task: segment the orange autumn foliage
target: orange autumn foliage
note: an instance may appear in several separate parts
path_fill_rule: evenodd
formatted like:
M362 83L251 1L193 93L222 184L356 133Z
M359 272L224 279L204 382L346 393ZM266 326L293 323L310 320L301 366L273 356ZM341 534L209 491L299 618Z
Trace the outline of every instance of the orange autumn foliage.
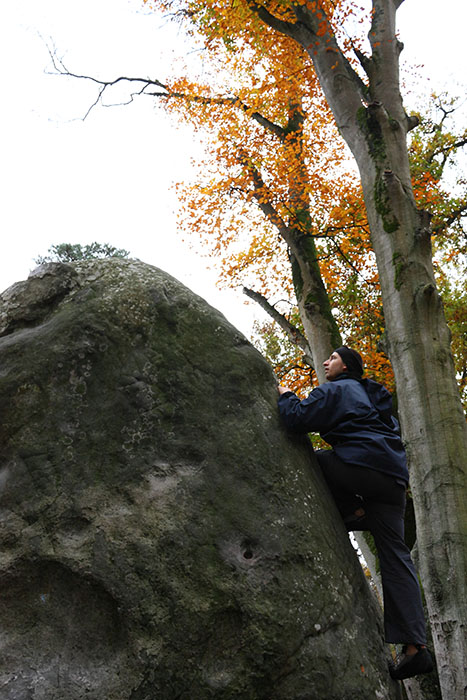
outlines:
M180 2L154 2L155 6L188 17L191 30L203 40L203 80L175 80L169 83L164 108L194 125L205 141L206 158L199 166L199 176L194 184L179 184L182 229L191 242L200 239L202 252L217 261L220 284L235 287L242 285L254 287L274 303L285 299L287 316L293 317L294 291L287 245L278 232L281 222L299 227L315 241L320 271L345 341L360 348L373 377L392 388L393 373L381 347L384 324L377 272L369 238L368 226L357 174L352 170L346 147L337 132L307 56L295 42L263 25L243 0L232 2L211 0ZM439 172L427 165L423 139L412 138L413 161L419 156L419 167L414 169L414 189L419 205L438 212L443 203ZM353 17L353 27L364 24L365 17L353 2L313 2L327 13L353 66L352 51L362 49L364 38L348 38L344 25ZM310 371L289 348L289 361L276 362L279 375L287 369L298 391L310 384ZM294 21L284 2L268 3L268 8L278 16ZM300 128L289 128L295 112L304 119ZM327 19L323 14L322 33L327 32Z

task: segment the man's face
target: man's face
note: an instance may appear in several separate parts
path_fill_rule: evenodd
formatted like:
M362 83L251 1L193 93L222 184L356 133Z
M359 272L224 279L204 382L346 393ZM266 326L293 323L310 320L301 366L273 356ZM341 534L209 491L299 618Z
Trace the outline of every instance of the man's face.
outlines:
M326 379L331 380L338 376L340 374L346 371L347 368L339 354L335 352L333 352L328 360L323 363L325 369L325 373Z

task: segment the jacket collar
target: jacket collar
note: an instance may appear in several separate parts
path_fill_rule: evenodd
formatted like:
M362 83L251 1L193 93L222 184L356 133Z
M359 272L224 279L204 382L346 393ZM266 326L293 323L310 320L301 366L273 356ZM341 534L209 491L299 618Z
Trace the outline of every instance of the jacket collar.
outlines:
M350 373L345 372L340 374L334 378L329 381L333 382L339 380L349 379L353 379L357 381L361 381L361 377L359 377L351 373Z

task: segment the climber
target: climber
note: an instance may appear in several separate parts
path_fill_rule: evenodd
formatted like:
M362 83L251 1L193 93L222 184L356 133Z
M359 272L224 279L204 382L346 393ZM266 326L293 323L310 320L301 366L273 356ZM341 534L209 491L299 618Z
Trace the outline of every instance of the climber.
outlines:
M343 346L334 351L324 363L326 382L315 389L302 402L290 389L279 386L279 410L286 427L292 431L301 433L318 432L333 449L319 450L315 453L337 507L348 530L369 530L374 538L379 558L383 590L385 634L386 643L403 644L401 658L390 666L390 675L396 679L404 679L433 670L433 661L426 645L425 621L419 584L409 550L404 541L404 521L406 490L409 478L405 452L398 430L398 423L392 415L392 400L388 391L380 384L369 379L362 379L363 363L360 354L351 348Z

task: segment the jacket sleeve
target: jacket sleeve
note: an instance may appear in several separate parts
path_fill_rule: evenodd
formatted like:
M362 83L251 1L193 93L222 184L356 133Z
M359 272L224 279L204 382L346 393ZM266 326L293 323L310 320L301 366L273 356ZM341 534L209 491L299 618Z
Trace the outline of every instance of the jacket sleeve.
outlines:
M312 431L320 431L325 428L329 420L330 406L329 397L329 392L324 391L322 387L318 387L311 392L307 398L301 401L293 392L287 392L282 394L279 398L278 405L280 415L286 427L290 430L300 433L304 433Z

